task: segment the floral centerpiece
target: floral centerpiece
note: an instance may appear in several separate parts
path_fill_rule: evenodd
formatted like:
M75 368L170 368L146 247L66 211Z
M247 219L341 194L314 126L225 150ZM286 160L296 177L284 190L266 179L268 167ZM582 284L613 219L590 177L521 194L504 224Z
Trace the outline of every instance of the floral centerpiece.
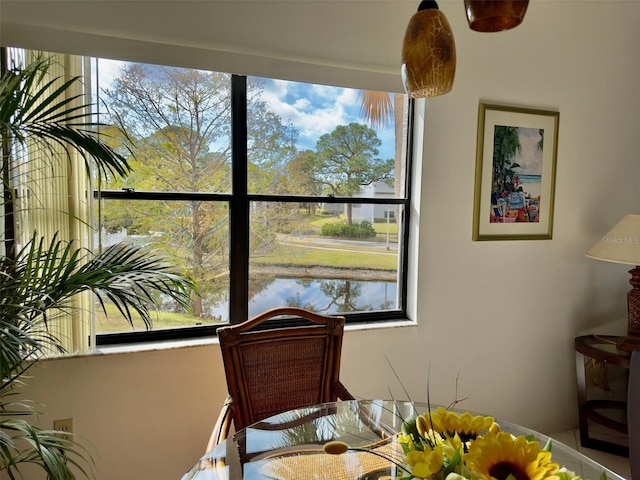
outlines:
M441 408L404 421L402 431L397 438L405 457L399 466L402 472L398 480L428 479L433 480L540 480L544 479L563 480L580 480L579 476L553 462L551 457L550 442L543 447L533 438L518 436L502 431L492 417L484 416L474 416L467 412L458 413ZM602 479L607 477L603 474Z

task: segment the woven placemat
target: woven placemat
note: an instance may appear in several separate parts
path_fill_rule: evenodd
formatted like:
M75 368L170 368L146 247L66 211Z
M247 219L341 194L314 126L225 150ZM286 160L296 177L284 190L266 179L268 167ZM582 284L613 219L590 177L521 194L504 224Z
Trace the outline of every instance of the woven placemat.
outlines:
M372 472L384 472L395 463L399 463L403 459L401 447L394 441L380 446L373 447L366 451L349 451L345 453L336 455L326 453L322 450L304 450L291 452L285 455L280 455L261 460L257 462L250 462L250 469L263 478L278 480L306 479L323 480L362 480L370 478L385 478L386 475L371 477ZM394 478L387 473L386 478ZM247 468L249 464L245 464L245 474Z

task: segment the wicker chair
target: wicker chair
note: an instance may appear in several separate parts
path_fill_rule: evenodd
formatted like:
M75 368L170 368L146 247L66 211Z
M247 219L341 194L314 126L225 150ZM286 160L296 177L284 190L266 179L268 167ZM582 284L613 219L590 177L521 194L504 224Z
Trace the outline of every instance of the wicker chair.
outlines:
M232 423L236 431L270 416L289 410L320 403L354 399L339 379L341 351L344 325L344 316L325 316L296 307L283 307L269 310L240 324L218 328L218 333L228 388L228 396L220 413L209 442L207 451L228 436ZM291 316L308 320L303 326L269 328L262 324L271 318Z

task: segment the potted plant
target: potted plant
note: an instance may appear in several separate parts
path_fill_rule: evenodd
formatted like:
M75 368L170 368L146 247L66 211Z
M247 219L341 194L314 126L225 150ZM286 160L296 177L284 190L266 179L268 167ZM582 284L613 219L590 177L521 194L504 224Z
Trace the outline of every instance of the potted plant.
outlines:
M38 413L30 402L16 399L19 387L25 380L25 374L41 359L52 352L64 352L63 344L49 327L56 316L70 313L75 308L69 300L80 292L93 292L104 310L106 301L113 302L130 324L137 314L147 326L151 323L150 309L154 295L160 294L187 309L194 285L190 279L177 274L159 257L141 248L123 244L115 245L95 255L85 248L78 248L73 240L61 239L56 233L50 241L33 232L30 239L22 245L16 242L12 177L17 160L16 155L27 145L49 150L51 169L55 169L55 162L66 162L70 152L80 153L89 172L91 163L103 174L125 176L130 170L127 160L104 142L96 133L97 123L89 114L79 96L70 98L66 93L79 78L72 78L47 94L47 82L43 82L50 62L43 58L23 67L4 71L0 81L0 133L2 141L2 161L0 171L3 183L2 216L4 223L4 249L0 256L0 476L7 474L9 479L22 478L20 466L26 463L39 465L52 480L74 479L77 472L88 477L91 473L90 453L71 437L33 425L33 417ZM55 152L51 145L62 146L62 154Z

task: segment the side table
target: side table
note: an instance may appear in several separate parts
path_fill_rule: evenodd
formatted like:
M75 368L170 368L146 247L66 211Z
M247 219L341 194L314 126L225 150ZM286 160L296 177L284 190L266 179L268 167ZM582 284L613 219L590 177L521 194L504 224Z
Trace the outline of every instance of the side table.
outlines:
M607 335L588 335L575 338L577 387L578 391L578 401L580 436L580 442L583 447L595 449L614 454L628 457L629 453L626 418L626 389L628 373L630 366L630 352L618 350L615 343L622 337ZM614 392L610 392L610 398L593 398L587 376L588 370L587 363L605 369L604 382L608 376L617 369L619 374L624 376L624 391L615 396ZM590 431L590 422L600 425L598 432ZM608 367L615 367L610 372Z

